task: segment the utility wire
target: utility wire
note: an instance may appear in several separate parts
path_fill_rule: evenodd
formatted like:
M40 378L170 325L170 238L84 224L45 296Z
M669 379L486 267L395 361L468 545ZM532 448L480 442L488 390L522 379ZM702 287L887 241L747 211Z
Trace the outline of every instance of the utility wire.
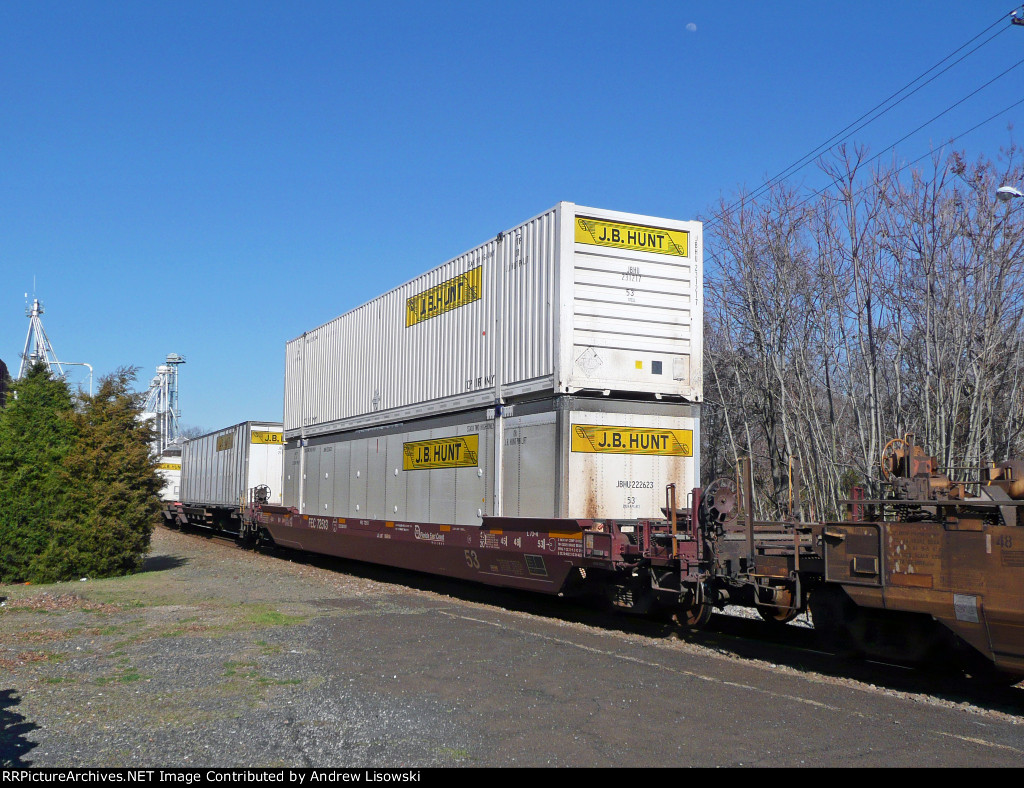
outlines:
M950 144L960 137L966 136L986 124L1009 111L1024 103L1024 98L1023 98L995 113L988 118L976 124L970 128L948 139L945 144ZM931 151L903 165L896 170L894 174L898 174L904 170L931 155ZM858 194L868 187L863 187L854 194ZM875 159L873 159L866 163L869 163Z
M886 153L895 149L898 144L902 142L974 95L985 87L1024 63L1024 58L1009 69L937 115L863 163L862 167L869 165ZM950 144L960 137L967 135L1012 109L1024 103L1024 99L1020 99L968 129L946 140L944 144ZM800 207L809 201L819 196L838 183L838 178L812 194L794 207ZM932 154L930 151L896 169L893 174L897 174ZM852 196L859 194L867 187L863 187L855 192Z
M1020 105L1024 104L1024 97L960 133L949 138L943 144L951 144L958 139L967 135ZM793 210L799 209L837 184L838 178L824 187L806 197L792 206ZM896 175L931 155L933 151L929 151L897 168L892 174ZM705 250L716 264L720 266L721 262L712 248ZM869 164L895 146L894 144L865 162L864 166ZM858 196L871 186L865 185L851 193L850 198ZM731 213L732 209L722 214Z
M949 138L944 144L951 144L959 138L967 135L1020 105L1024 104L1024 97L990 116L986 119L963 131L956 135ZM836 185L839 182L837 178L827 185L798 202L792 206L793 210L798 209ZM910 167L933 154L931 150L915 159L904 164L891 173L897 175ZM892 149L906 138L922 128L922 126L900 140L864 162L862 166L867 166ZM859 195L868 188L871 188L869 184L851 193L851 198ZM935 117L937 118L954 107L951 107ZM968 96L963 99L958 104L970 97ZM1022 59L1017 65L1024 62ZM731 212L731 210L724 213Z
M1009 28L1005 26L996 33L918 86L882 111L868 118L873 113L915 82L920 79L960 50L955 51L903 88L898 91L829 139L754 190L750 196L756 198L777 181L788 177L806 166L825 149L846 140L909 98L965 59ZM991 27L971 40L971 42L988 31ZM860 124L865 117L869 119Z
M891 110L1003 33L1009 26L1004 27L950 64L892 104L876 114L876 112L902 93L1005 20L1004 15L932 66L818 146L763 183L748 196L734 203L705 222L705 226L714 224L736 208L745 200L754 199L777 182L794 174L808 165L825 149L844 141Z

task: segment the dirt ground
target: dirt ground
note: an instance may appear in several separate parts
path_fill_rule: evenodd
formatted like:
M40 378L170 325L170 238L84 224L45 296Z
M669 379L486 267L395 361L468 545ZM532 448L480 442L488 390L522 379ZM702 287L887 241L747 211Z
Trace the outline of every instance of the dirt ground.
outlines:
M470 586L421 578L409 584L401 573L342 562L295 560L240 549L229 542L157 528L144 572L126 578L78 581L50 586L2 586L0 614L0 766L357 766L1018 765L1024 761L1024 689L975 694L971 689L922 690L929 680L893 672L851 679L829 673L829 657L732 638L729 627L762 626L756 622L728 623L693 643L674 640L650 626L576 620L557 600L524 601L521 594L494 599Z

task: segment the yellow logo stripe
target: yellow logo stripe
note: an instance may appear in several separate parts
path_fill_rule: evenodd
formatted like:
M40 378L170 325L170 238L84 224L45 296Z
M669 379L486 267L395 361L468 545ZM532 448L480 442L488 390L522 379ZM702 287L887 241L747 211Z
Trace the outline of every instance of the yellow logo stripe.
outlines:
M407 299L406 308L406 327L412 326L481 299L482 293L483 266L477 267Z
M403 469L407 471L429 469L467 467L474 467L478 465L478 434L459 437L403 443Z
M584 217L577 217L575 231L575 242L580 243L684 257L688 256L688 232L606 221Z
M283 445L283 433L279 432L265 431L257 431L253 430L251 434L251 444L276 444Z
M692 430L632 428L598 425L573 424L571 432L571 448L573 452L652 455L692 457Z

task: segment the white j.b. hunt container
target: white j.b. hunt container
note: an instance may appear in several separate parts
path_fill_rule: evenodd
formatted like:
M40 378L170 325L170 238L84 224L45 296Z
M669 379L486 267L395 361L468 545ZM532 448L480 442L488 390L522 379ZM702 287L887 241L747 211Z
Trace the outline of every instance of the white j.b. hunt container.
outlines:
M182 449L181 466L181 501L187 504L211 507L237 507L247 502L249 491L261 485L267 485L270 489L269 503L281 504L283 436L281 423L248 421L186 441Z
M181 450L177 448L165 449L159 458L158 467L158 474L164 482L161 492L161 501L180 501L181 469Z
M291 441L285 451L284 502L306 514L406 522L479 525L483 515L499 514L510 517L638 518L658 516L667 483L677 483L680 507L695 484L694 446L699 439L698 405L557 395L506 405L499 422L491 409L479 408L417 420L307 439L304 448Z
M284 503L305 513L479 525L481 515L564 517L655 517L664 501L664 485L675 481L681 493L698 484L699 404L702 398L702 244L700 224L582 207L563 202L546 212L286 344Z

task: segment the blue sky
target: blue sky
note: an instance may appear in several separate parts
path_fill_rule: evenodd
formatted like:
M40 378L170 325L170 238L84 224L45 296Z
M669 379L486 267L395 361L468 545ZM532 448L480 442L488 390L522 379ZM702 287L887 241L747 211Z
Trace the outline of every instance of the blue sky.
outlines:
M35 292L45 306L44 324L60 359L90 362L101 375L121 365L139 365L142 388L169 351L187 357L180 376L182 421L211 430L247 419L281 419L285 342L565 199L587 205L681 219L707 217L720 197L775 175L1014 8L1008 0L731 3L705 2L284 2L128 2L11 0L0 7L0 355L16 371L28 327L24 294ZM1024 58L1024 29L1003 21L994 40L854 137L877 153ZM912 160L1024 97L1024 65L899 145L898 160ZM1024 103L955 143L971 156L993 156L1019 134L1006 128L1024 117ZM811 166L796 180L818 189L826 180Z

